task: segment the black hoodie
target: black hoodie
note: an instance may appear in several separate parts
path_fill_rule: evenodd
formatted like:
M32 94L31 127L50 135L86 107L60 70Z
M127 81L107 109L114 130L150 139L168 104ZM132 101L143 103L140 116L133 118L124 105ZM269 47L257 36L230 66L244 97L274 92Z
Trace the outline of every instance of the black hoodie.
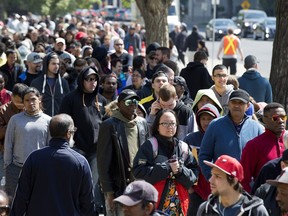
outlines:
M207 89L211 87L214 83L206 67L202 63L198 62L190 62L187 66L187 67L182 69L180 73L180 77L181 75L185 80L190 93L190 97L194 100L195 97L199 89Z
M99 85L99 77L97 74L97 86L92 93L85 93L83 90L83 84L85 75L91 67L84 69L79 75L77 80L78 86L75 90L66 95L63 100L60 107L60 113L65 113L69 114L72 118L74 122L75 127L77 127L77 130L74 136L75 146L85 152L87 155L86 157L96 152L96 147L97 145L99 128L102 121L102 113L104 113L104 107L106 104L106 100L98 93Z
M56 79L53 90L49 84L47 74L48 70L48 66L52 58L58 57L56 53L52 52L51 52L44 57L43 61L43 65L42 74L41 74L31 82L30 86L36 88L42 95L42 102L44 109L44 113L50 116L53 116L59 113L59 107L64 96L68 94L70 92L69 88L68 83L65 79L60 76L59 71L58 72L55 79Z

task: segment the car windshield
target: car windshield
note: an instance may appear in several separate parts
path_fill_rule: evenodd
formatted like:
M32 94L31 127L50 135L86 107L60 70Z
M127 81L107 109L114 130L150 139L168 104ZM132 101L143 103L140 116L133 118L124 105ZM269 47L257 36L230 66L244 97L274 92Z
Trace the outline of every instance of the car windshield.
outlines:
M229 20L216 20L215 25L216 26L233 26L234 25L233 21Z
M246 14L245 18L248 19L256 19L265 18L266 17L264 13L250 13Z
M267 20L267 25L276 25L276 20L269 20L271 19Z

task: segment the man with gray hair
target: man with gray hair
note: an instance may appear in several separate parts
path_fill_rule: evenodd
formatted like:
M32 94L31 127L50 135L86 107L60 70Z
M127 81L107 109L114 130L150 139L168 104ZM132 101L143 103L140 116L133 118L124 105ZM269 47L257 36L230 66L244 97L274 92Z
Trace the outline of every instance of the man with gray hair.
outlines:
M70 148L69 145L73 139L73 136L76 130L72 118L66 114L61 114L53 116L48 127L52 138L49 143L48 147L35 151L29 155L23 166L14 200L12 206L11 215L95 215L93 187L91 171L88 163L85 157Z

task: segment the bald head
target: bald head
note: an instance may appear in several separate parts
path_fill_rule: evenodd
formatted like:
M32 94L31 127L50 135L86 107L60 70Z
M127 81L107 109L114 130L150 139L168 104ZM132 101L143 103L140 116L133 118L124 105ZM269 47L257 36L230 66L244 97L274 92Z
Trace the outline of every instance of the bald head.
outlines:
M62 138L67 139L66 135L69 130L74 130L74 125L73 120L70 115L64 114L60 114L52 117L52 118L50 121L49 127L50 133L52 138Z

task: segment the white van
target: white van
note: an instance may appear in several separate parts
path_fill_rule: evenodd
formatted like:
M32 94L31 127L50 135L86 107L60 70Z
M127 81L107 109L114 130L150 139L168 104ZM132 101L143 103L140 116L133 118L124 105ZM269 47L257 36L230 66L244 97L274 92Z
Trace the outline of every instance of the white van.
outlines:
M168 14L167 19L168 24L169 32L173 30L174 29L174 25L178 24L179 22L180 24L180 0L173 0L172 4L171 5L168 10Z

